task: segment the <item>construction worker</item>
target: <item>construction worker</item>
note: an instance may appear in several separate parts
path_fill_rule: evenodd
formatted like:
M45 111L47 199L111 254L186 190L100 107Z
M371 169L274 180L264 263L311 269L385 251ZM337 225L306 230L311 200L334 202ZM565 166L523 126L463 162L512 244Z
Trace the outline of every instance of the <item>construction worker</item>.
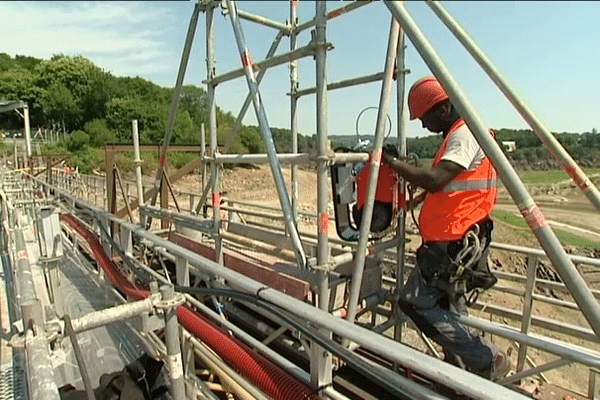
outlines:
M420 119L422 126L432 132L443 134L444 140L435 157L430 170L398 160L391 152L384 149L383 161L413 185L425 189L410 206L423 202L419 218L419 227L422 243L417 252L417 263L400 294L399 307L415 324L421 331L443 347L446 361L490 379L495 380L506 375L510 368L510 361L506 354L480 336L472 334L469 329L458 321L459 315L467 315L467 293L491 287L497 280L490 271L487 264L488 246L491 240L492 222L489 216L496 201L495 170L436 78L427 76L414 83L408 94L408 104L411 120Z

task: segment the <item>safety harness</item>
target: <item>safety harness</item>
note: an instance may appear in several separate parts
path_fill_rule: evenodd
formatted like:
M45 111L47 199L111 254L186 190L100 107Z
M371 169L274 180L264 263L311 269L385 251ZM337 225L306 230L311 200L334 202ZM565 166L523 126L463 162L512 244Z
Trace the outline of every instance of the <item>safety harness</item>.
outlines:
M467 299L467 305L471 305L475 303L481 293L496 284L498 279L494 275L489 268L487 261L487 257L482 256L487 249L491 240L491 232L493 225L491 220L487 219L470 228L461 241L462 246L450 263L441 269L431 277L429 283L434 286L447 292L450 296L454 298L465 295Z

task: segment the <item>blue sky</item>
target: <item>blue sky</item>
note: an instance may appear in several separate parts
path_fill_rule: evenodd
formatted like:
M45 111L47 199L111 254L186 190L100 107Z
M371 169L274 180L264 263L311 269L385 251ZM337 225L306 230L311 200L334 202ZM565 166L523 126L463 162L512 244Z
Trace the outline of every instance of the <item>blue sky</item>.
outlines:
M553 132L582 132L600 128L600 26L596 18L600 15L600 2L548 1L491 1L479 2L447 1L441 3L460 22L544 124ZM54 54L82 55L117 76L139 76L166 87L174 86L194 1L16 2L0 2L0 52L48 59ZM327 30L328 40L335 48L328 52L328 81L333 82L383 71L391 15L383 3L377 1L330 21ZM431 42L486 124L494 128L528 128L489 79L423 2L408 1L406 7ZM364 108L378 105L381 83L374 83L329 92L329 134L354 134L358 115ZM289 128L289 68L284 65L268 70L260 88L270 126ZM218 10L215 18L217 75L240 67L240 62L230 22ZM201 86L206 76L205 49L205 17L201 14L184 83ZM242 21L247 44L254 61L262 60L277 33L274 29ZM236 116L248 91L245 78L217 86L217 105ZM282 22L289 18L289 1L239 1L239 8ZM298 114L301 134L310 135L316 132L314 95L301 97ZM406 50L406 66L412 71L407 77L408 85L430 72L409 41ZM300 89L314 86L314 59L309 57L299 62ZM373 134L376 112L371 110L364 113L358 124L360 135ZM315 6L313 1L299 1L299 22L305 22L314 16ZM408 136L428 136L417 121L408 122ZM298 46L306 45L310 39L310 30L299 35ZM252 107L243 123L257 125ZM288 51L289 41L284 37L276 54ZM341 6L342 1L328 1L328 10ZM396 107L394 94L391 104L392 112ZM395 112L391 114L395 136Z

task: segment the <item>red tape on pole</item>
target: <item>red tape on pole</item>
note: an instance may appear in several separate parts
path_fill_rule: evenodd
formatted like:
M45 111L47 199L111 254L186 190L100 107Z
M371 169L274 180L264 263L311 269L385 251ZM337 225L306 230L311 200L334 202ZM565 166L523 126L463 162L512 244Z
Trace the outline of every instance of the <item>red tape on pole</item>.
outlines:
M242 56L242 64L244 68L248 67L248 66L252 65L252 63L251 56L248 54L250 53L245 52Z
M221 194L219 193L213 193L212 196L212 202L213 208L217 208L220 207L221 199Z
M166 154L165 154L161 155L161 156L159 160L159 163L160 167L164 167L164 166L166 162Z
M319 218L318 221L318 232L321 233L327 234L329 230L328 228L329 220L329 215L326 213L321 213Z
M572 178L576 184L581 190L585 190L589 188L589 184L581 179L579 175L577 173L576 168L575 166L563 165L563 167L565 170Z
M27 260L28 259L27 252L23 250L17 253L17 261L23 260L23 259Z
M520 210L520 211L530 227L534 230L536 230L544 226L547 226L547 222L540 208L535 204L531 206Z
M382 149L378 149L374 154L373 157L374 163L380 164L382 157Z

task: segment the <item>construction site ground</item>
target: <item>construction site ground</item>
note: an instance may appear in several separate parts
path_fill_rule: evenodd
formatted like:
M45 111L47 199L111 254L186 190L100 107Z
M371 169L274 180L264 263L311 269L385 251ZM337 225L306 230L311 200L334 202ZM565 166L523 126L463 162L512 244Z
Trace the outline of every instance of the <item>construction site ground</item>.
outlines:
M550 226L599 242L596 248L583 248L571 245L565 247L568 252L597 258L600 254L600 224L594 223L598 221L598 213L575 185L569 183L532 187L529 191L541 207ZM251 201L276 206L280 203L269 166L245 166L224 169L220 177L220 186L224 196L231 199ZM542 383L543 379L528 379L521 382L522 390L541 400L579 398L579 394L567 389L578 388L580 395L587 391L589 376L587 369L570 364L543 374L554 385ZM535 248L542 248L528 228L519 228L496 220L493 238L496 242ZM298 203L301 210L316 212L317 196L317 178L315 169L299 168L298 181ZM492 250L490 256L492 269L525 275L526 265L526 256ZM590 327L581 312L569 312L542 302L534 302L534 314L557 320ZM483 302L493 302L498 305L520 309L514 305L522 302L522 297L496 291L488 291L479 298ZM199 193L201 186L200 175L189 175L174 185L177 191ZM500 186L497 208L518 215L519 211L504 188ZM544 335L562 340L570 340L574 345L583 346L600 351L599 345L567 337L557 332L543 331ZM514 344L497 337L491 337L492 341L509 353L513 368L516 364L517 350ZM536 366L552 360L557 356L530 349L528 354ZM300 230L316 232L315 219L302 218L299 222ZM476 316L516 326L515 322L482 312L476 312ZM415 250L421 243L418 236L408 235L407 251ZM283 173L289 190L291 186L291 169L283 167ZM426 351L420 340L408 338L408 343ZM544 264L549 275L556 275L550 263L546 260ZM333 216L333 205L331 201L331 186L329 182L329 213ZM330 236L337 237L334 225L330 223ZM544 293L555 297L564 298L562 294ZM598 283L592 282L591 287L597 287ZM510 286L511 282L500 282ZM407 223L412 224L409 216Z

